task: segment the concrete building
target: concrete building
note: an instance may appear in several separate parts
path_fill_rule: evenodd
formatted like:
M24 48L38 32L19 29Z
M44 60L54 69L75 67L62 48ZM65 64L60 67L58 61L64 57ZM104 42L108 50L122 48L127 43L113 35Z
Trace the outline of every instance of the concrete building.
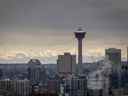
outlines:
M4 96L2 95L7 96L5 94L10 94L8 96L30 96L31 92L31 88L30 81L28 80L12 80L6 79L8 80L0 80L0 95Z
M14 80L13 83L15 94L15 96L30 96L32 91L31 92L32 88L31 90L31 84L29 80Z
M65 79L67 78L63 79L61 84L60 85L60 95L58 96L87 96L87 82L85 78L72 78L68 79L70 78Z
M72 74L76 73L75 72L76 60L76 56L74 55L69 54L71 53L64 53L64 55L59 55L57 61L57 67L58 73L60 76L64 76Z
M112 63L113 64L117 64L115 65L120 64L121 64L121 49L111 48L107 49L106 48L105 54L109 59Z
M107 56L110 61L111 61L112 65L112 73L110 79L111 79L110 82L111 87L111 91L114 96L120 96L121 94L121 80L122 82L121 77L121 49L111 48L107 49L106 50L105 54L106 52L106 58Z
M46 85L45 86L41 84L37 85L34 85L32 89L33 90L32 93L33 95L31 96L58 96L59 92L59 80L48 80Z
M9 96L15 96L14 85L14 81L12 80L7 79L5 80L0 80L0 95L2 96L6 96L6 94L9 94Z
M42 76L43 78L45 73L43 72L45 72L43 67L41 65L40 61L36 59L32 59L27 63L29 64L28 73L28 77L32 84L32 85L40 83L42 80L43 82L42 78Z

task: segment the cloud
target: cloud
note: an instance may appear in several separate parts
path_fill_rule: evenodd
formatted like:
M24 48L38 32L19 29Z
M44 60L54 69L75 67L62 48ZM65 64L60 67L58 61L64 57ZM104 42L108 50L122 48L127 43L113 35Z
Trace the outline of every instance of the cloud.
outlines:
M27 56L25 54L21 53L17 53L15 58L20 59L26 58Z
M26 62L31 58L27 56L23 53L18 53L14 55L9 55L5 57L4 55L4 58L0 58L0 63L25 63Z
M34 31L39 31L38 29L52 29L50 30L60 29L60 31L54 32L53 33L61 33L59 32L62 30L71 29L73 25L82 24L89 26L91 29L95 29L99 30L104 28L105 30L109 30L111 27L116 28L120 28L121 25L122 29L123 29L125 25L127 29L127 11L128 9L127 4L128 0L47 0L49 1L41 0L15 0L1 0L1 7L0 11L2 14L0 18L1 22L0 23L2 26L1 31L4 27L4 30L9 30L7 31L14 30L24 30L28 31L27 29L32 30L29 32L33 34L36 32L30 32L34 29L37 29L37 30ZM43 32L44 35L47 32ZM124 24L120 24L120 22L122 23ZM52 32L49 33L52 34L52 33Z
M74 47L73 42L74 44L73 30L74 32L75 25L80 24L87 26L87 31L86 42L88 43L87 48L88 46L88 53L91 45L92 50L101 46L104 48L106 47L110 47L115 44L118 45L113 47L119 47L122 45L118 43L122 40L125 46L126 44L127 46L128 26L128 7L127 5L128 1L126 0L0 0L0 44L3 46L0 46L1 51L4 47L8 53L11 50L21 50L21 49L28 54L34 54L32 55L38 54L47 55L44 57L53 57L56 55L55 53L59 54L61 52L43 52L41 51L37 52L33 52L34 50L38 50L39 48L50 49L50 51L53 47L58 46L60 46L55 49L60 49L62 53L63 52L68 50L64 47L66 47L70 49L70 47ZM10 58L15 58L20 61L22 59L27 58L29 59L27 55L23 54L19 53L13 56L7 57ZM26 49L33 49L30 51L26 51ZM97 54L97 52L93 53ZM22 48L18 47L21 46ZM89 42L94 42L92 43Z

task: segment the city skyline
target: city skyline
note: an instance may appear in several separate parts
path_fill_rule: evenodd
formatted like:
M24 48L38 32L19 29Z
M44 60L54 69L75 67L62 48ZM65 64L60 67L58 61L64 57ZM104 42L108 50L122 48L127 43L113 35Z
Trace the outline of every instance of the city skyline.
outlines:
M86 57L87 61L93 60L91 57L98 59L104 56L104 50L111 47L118 48L122 49L122 56L126 58L126 47L128 44L128 38L127 40L128 32L128 9L127 5L128 1L124 0L96 0L98 1L92 0L60 0L46 0L48 1L42 0L14 0L1 0L0 3L1 8L0 9L1 14L0 15L0 62L7 61L7 62L14 61L18 62L23 62L31 58L38 58L47 63L51 62L55 62L57 55L63 54L65 52L70 52L77 55L77 44L75 38L73 34L78 24L82 24L87 32L86 43L84 39L83 46L83 51L84 59Z

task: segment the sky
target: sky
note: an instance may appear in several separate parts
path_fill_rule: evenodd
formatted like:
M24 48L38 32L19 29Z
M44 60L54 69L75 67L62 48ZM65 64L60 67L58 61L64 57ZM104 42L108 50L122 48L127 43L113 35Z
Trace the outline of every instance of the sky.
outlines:
M27 62L31 58L36 58L40 59L44 63L55 63L58 55L62 54L65 52L70 52L73 54L77 54L77 41L74 36L73 32L77 30L77 25L81 24L86 32L87 32L86 37L83 41L83 57L85 62L95 61L101 59L104 55L104 50L111 47L118 48L122 49L122 58L126 58L126 47L128 44L128 5L127 7L128 1L126 0L0 0L0 63L11 62Z

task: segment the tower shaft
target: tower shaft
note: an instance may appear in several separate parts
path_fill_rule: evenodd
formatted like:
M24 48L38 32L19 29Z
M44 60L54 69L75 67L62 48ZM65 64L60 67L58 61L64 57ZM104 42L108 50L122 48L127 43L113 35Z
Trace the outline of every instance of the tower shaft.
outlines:
M78 39L78 64L82 64L82 39Z
M74 33L76 40L77 38L78 44L78 65L79 63L78 72L79 74L83 74L83 62L82 58L83 60L82 56L82 52L83 54L82 49L82 42L85 37L86 33L85 30L84 32L81 26L79 27L78 28L76 32L74 32Z

